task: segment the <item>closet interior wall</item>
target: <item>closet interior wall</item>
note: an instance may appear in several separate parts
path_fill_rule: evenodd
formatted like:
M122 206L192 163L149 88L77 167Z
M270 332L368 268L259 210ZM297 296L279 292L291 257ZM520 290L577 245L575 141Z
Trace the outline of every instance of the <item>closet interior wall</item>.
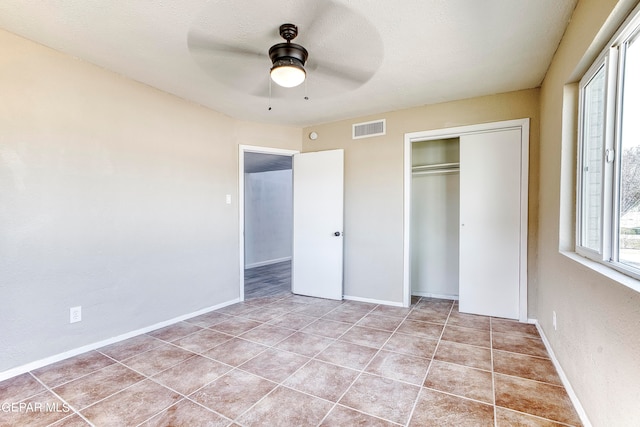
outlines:
M443 139L412 142L411 150L412 170L411 195L411 232L410 241L411 263L411 295L454 299L458 299L459 291L459 263L460 165L460 138Z

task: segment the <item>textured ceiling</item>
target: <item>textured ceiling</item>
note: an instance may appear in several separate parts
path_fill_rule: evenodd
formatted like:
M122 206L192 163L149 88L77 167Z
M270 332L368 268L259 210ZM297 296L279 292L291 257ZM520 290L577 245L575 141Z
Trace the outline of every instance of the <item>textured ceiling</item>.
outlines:
M403 0L399 1L345 0L50 0L46 1L2 0L0 4L0 28L85 60L133 79L240 119L297 126L303 126L411 107L539 86L565 29L577 0ZM272 85L269 99L269 46L282 41L278 34L279 25L288 22L298 25L300 33L295 41L309 50L307 83L291 90Z

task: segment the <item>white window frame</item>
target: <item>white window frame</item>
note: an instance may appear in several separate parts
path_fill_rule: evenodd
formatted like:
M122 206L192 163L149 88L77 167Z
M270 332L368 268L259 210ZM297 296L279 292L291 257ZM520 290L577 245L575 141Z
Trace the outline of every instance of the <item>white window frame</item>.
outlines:
M604 225L604 217L605 209L604 204L606 188L604 181L607 174L606 162L604 160L604 155L607 145L607 137L606 126L603 126L603 149L601 157L603 180L600 191L601 191L600 233L600 238L599 247L595 250L586 246L582 246L584 227L582 210L584 189L583 171L586 166L584 163L586 146L584 141L585 135L585 105L586 101L585 96L585 89L593 80L596 75L603 69L605 73L605 96L604 115L606 124L607 112L607 95L610 91L606 84L608 80L608 67L609 63L607 54L601 54L598 58L592 65L581 80L579 86L579 102L578 135L579 141L578 154L577 181L578 184L576 197L578 206L576 220L576 251L581 255L594 260L601 260L604 256L604 245L603 238L605 234Z
M575 251L580 255L607 266L633 278L640 280L640 269L619 262L619 219L621 131L622 127L622 101L625 52L628 44L633 41L640 42L640 7L637 7L631 15L620 28L579 82L578 150L576 200L576 232ZM585 106L584 89L603 66L605 71L604 139L602 157L602 172L600 240L598 251L582 245L583 217L583 178Z

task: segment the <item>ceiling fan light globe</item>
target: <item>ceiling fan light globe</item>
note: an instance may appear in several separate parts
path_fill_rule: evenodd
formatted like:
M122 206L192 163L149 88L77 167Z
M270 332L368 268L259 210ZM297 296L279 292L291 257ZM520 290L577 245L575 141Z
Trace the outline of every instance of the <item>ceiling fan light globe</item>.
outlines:
M299 62L294 59L290 60L286 60L276 61L270 71L271 79L280 86L290 88L300 85L306 79L306 73L303 66Z

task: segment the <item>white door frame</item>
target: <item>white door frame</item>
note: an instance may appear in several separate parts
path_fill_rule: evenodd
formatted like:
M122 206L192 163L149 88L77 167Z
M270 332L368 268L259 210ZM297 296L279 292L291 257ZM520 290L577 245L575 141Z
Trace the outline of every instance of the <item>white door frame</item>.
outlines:
M239 226L239 276L240 278L239 301L244 301L245 297L244 292L244 288L245 246L245 241L244 237L245 223L244 188L245 184L244 177L245 170L244 163L244 154L247 152L287 156L292 156L299 153L299 150L294 150L266 147L246 145L239 145L238 169L239 173L238 178L238 204Z
M403 305L409 308L411 300L411 290L410 275L411 271L410 258L411 212L411 176L412 160L411 155L413 142L439 139L456 138L466 134L497 131L512 128L520 128L522 137L521 146L521 175L520 214L521 218L520 241L520 264L519 321L527 321L527 250L528 216L528 190L529 168L529 118L520 119L448 128L410 133L406 133L404 139L404 210L403 299Z

